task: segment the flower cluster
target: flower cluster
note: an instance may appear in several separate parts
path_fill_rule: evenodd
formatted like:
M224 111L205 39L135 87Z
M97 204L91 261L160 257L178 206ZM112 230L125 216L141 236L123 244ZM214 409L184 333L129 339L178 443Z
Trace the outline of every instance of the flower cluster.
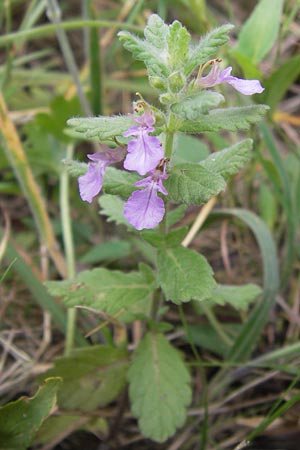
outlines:
M124 169L131 171L135 171L142 176L149 174L146 178L142 179L134 185L139 188L133 192L125 204L124 215L128 222L138 230L155 228L162 220L165 212L164 200L158 194L168 195L162 181L167 178L166 165L163 161L164 155L164 150L158 137L149 134L154 131L155 118L152 111L148 107L143 114L134 118L137 125L131 127L123 133L123 137L133 137L128 141L126 158L124 148L113 150L104 146L102 152L87 155L90 160L86 174L78 178L80 195L82 199L91 203L93 198L100 192L103 182L103 177L105 170L108 165L122 161L125 156ZM205 76L197 76L196 83L200 88L209 88L225 82L246 96L263 92L263 88L258 80L250 80L240 79L231 75L232 67L221 70L219 65L220 60L216 59L209 62L202 67L202 72L207 65L212 65L210 72Z
M135 186L143 189L134 191L126 203L124 209L124 215L130 224L139 230L146 229L151 229L157 226L163 218L165 211L164 203L163 199L158 196L158 192L167 196L167 192L162 183L163 179L167 179L165 164L161 170L157 168L164 156L164 151L159 139L155 136L148 134L154 131L155 118L153 114L150 110L146 110L141 116L135 117L135 122L139 125L131 127L122 134L125 138L131 136L135 137L128 142L127 153L124 163L124 168L131 171L136 171L142 176L149 173L149 176L137 182ZM82 199L91 203L93 198L100 192L103 182L103 177L106 167L110 164L122 161L126 152L122 149L112 150L105 146L104 151L90 155L87 155L90 160L86 174L78 178L80 195Z

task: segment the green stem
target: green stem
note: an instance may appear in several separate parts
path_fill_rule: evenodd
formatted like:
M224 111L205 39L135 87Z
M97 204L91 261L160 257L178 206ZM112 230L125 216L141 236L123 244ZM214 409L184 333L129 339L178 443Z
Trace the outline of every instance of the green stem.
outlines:
M62 233L67 265L67 274L70 279L74 278L76 273L75 264L75 260L74 243L73 239L71 219L69 197L69 174L65 169L60 176L60 208L62 224ZM65 345L65 354L69 356L74 344L74 340L76 324L76 308L69 308L67 314L66 338ZM73 154L74 150L73 145L70 144L67 148L66 157L68 160L73 158Z

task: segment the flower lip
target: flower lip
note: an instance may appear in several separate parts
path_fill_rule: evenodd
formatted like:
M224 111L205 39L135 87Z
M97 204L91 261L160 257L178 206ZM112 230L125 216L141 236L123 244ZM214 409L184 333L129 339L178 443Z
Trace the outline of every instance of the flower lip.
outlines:
M235 77L231 75L232 68L233 67L229 66L222 71L219 65L220 60L213 60L212 63L212 67L210 72L205 77L201 77L197 80L198 84L203 87L207 88L215 86L219 84L226 83L230 85L235 89L245 95L252 95L257 93L261 93L265 90L261 85L259 80L252 80L242 79Z

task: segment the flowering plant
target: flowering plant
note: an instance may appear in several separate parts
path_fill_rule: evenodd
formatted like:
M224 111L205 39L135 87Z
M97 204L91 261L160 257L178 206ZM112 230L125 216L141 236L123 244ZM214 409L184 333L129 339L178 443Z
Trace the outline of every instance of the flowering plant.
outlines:
M102 214L118 224L126 226L131 233L139 233L151 248L149 264L141 263L137 271L127 272L97 268L80 272L73 280L47 283L50 293L60 296L66 305L91 308L122 324L142 320L144 324L144 335L130 356L125 348L112 350L112 361L119 358L122 363L115 372L114 397L119 392L127 379L133 415L137 416L142 433L158 442L166 441L185 422L187 406L191 403L190 375L179 353L169 342L165 335L171 326L161 321L167 302L179 305L191 301L217 303L222 286L218 286L213 276L213 271L205 257L187 247L186 238L187 228L177 225L184 215L187 205L202 205L225 189L227 179L237 173L251 157L252 140L247 139L212 154L199 162L176 161L175 143L178 135L189 133L198 134L209 132L247 130L254 123L260 121L267 108L264 104L229 108L218 108L225 100L224 96L212 88L225 82L245 96L264 91L258 80L244 80L231 75L231 67L220 69L221 60L214 58L219 47L227 41L231 25L225 25L212 31L197 43L192 42L190 34L177 20L168 26L156 15L151 15L142 39L126 31L118 33L122 42L135 58L144 62L147 68L150 85L157 90L160 107L152 105L142 98L134 103L133 114L109 117L73 118L67 121L77 137L98 140L102 150L87 157L91 160L87 165L74 161L69 163L71 173L79 176L79 189L81 198L89 203L103 190L99 200ZM108 166L118 162L118 168ZM93 401L96 405L97 390ZM230 302L230 296L225 299Z

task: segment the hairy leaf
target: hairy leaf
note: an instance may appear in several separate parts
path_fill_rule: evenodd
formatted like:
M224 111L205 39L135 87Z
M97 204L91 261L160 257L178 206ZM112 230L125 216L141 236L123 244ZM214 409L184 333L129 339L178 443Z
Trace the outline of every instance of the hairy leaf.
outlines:
M246 130L250 128L250 125L260 121L269 108L267 105L252 105L250 106L211 110L208 114L199 117L197 121L186 121L181 124L180 131L191 133L201 133L211 131L228 130L226 131Z
M184 67L187 57L188 57L189 45L191 37L188 31L182 25L179 21L175 20L169 27L168 46L168 64L171 70L181 69Z
M155 288L155 282L151 269L135 272L124 273L119 271L112 271L102 268L93 269L93 270L80 272L75 279L62 281L49 281L45 283L50 293L55 296L61 296L64 303L68 306L76 306L78 305L91 307L97 310L104 311L111 315L114 315L123 309L126 310L136 303L146 298Z
M58 404L62 410L69 410L92 411L99 407L107 405L116 398L125 384L128 366L127 354L126 350L106 345L96 345L73 350L70 356L57 358L54 363L54 368L47 371L43 376L49 377L58 376L63 379L63 383L58 395Z
M166 299L178 304L182 302L189 302L191 299L202 300L210 296L216 285L214 279L212 269L203 256L194 251L180 246L159 250L157 262L158 268L158 279L165 295Z
M186 204L200 204L209 200L212 196L217 194L224 189L225 189L226 185L224 178L220 175L211 171L200 165L185 163L173 167L170 176L164 183L171 199L176 202L182 202Z
M210 156L200 163L201 165L213 173L217 173L226 179L227 178L235 174L251 159L252 139L247 139L230 147L212 154Z
M108 194L114 195L118 195L126 199L130 196L133 191L137 190L134 184L141 178L135 173L128 172L124 170L120 170L113 167L107 167L105 171L103 183L103 191Z
M81 135L81 137L86 139L93 138L98 138L100 142L109 139L120 136L131 126L135 124L133 117L129 115L125 116L113 116L111 117L103 116L88 118L73 118L68 120L66 123L76 131L77 136Z
M125 225L128 227L133 228L129 224L125 218L123 213L124 207L124 201L114 195L105 194L107 195L102 195L99 199L99 204L101 207L100 214L107 216L107 222L114 222L119 225Z
M218 285L209 298L205 300L205 304L207 302L211 305L217 304L222 305L229 304L236 309L240 310L247 310L250 304L261 294L262 290L258 285L250 283L245 285L240 286L228 285Z
M173 435L178 427L182 426L186 419L186 409L191 401L190 376L178 352L161 333L148 332L140 344L134 355L132 364L129 370L129 392L133 414L138 418L140 429L145 436L157 442L163 442Z
M171 108L172 112L187 120L196 121L209 111L210 109L215 108L222 102L224 101L224 97L220 93L212 91L206 90L202 90L194 95L184 98L179 102L172 105Z
M215 29L208 33L205 37L201 39L199 43L190 49L189 56L187 62L185 66L185 74L190 75L197 66L206 62L214 55L216 55L218 48L224 44L228 41L228 35L229 31L234 27L230 24L226 24L222 26Z
M4 450L25 450L29 447L42 423L48 416L56 403L57 392L61 384L61 378L50 378L45 380L45 384L39 389L35 396L31 398L23 397L13 402L6 404L0 408L0 448Z

